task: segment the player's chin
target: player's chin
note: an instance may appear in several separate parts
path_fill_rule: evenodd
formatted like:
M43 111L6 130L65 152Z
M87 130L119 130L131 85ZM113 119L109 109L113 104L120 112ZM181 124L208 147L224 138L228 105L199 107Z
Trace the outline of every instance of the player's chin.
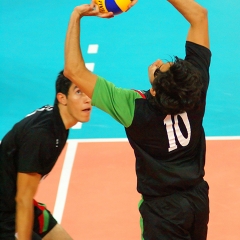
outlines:
M88 122L90 119L90 112L91 114L90 110L89 113L85 112L84 111L84 115L83 113L80 118L80 122Z

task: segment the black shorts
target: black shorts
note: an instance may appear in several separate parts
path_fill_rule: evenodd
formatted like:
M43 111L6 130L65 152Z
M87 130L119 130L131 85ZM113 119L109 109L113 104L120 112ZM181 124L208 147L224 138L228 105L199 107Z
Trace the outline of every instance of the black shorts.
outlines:
M188 191L178 192L168 196L156 198L141 201L139 208L141 215L142 240L207 240L207 227L209 219L209 207L208 190L209 188L207 182L203 181L198 185Z
M37 202L34 199L33 205L34 203L34 214L33 233L34 236L33 239L37 239L37 236L41 237L39 239L43 238L47 233L51 231L51 230L57 223L57 222L49 211L47 210L45 205ZM15 240L15 212L0 212L0 239L3 240Z

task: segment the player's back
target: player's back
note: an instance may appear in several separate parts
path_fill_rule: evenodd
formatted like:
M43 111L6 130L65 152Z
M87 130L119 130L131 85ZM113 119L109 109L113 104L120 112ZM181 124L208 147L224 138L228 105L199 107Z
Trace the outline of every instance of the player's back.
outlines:
M202 124L205 108L205 96L203 96L201 105L197 109L176 115L165 115L151 104L148 100L150 92L146 92L146 99L142 98L136 100L134 118L130 127L126 128L126 133L130 143L134 150L136 158L136 169L138 177L138 191L142 194L149 196L167 195L177 190L186 189L195 185L202 180L204 175L205 153L205 136Z

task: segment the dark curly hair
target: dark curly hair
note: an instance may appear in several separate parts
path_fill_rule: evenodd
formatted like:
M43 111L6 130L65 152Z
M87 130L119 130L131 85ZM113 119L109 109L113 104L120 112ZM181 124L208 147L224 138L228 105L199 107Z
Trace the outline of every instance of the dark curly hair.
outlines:
M55 99L54 105L55 103L55 105L59 103L58 102L56 95L57 97L57 93L62 93L67 96L68 96L68 92L70 87L72 83L69 79L64 76L63 71L63 70L59 72L55 85L56 94Z
M160 108L163 113L175 115L195 108L199 105L201 98L201 93L203 85L200 72L190 62L181 59L175 56L175 59L173 63L170 67L168 71L164 72L157 70L154 75L155 79L153 80L152 87L156 94L153 98L153 102Z

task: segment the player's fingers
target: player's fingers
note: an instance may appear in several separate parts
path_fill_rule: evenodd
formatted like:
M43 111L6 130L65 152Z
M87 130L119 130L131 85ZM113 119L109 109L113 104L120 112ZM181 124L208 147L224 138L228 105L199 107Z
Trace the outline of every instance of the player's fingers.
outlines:
M113 18L114 16L113 12L109 12L105 13L100 12L99 6L93 1L94 5L95 15L96 16L103 18Z
M92 0L90 4L89 4L92 9L94 9L96 4L94 0Z
M138 1L139 0L131 0L131 2L129 6L131 7L135 5Z
M113 12L109 12L107 13L100 13L98 16L102 18L113 18L114 16Z
M105 13L98 12L94 15L101 18L110 18L114 17L114 16L113 12L109 12Z
M83 15L86 16L96 16L102 18L110 18L114 17L114 16L113 12L102 13L100 12L96 9L91 9L91 10L82 14L83 17Z
M131 0L131 2L128 6L128 10L127 8L126 12L130 10L130 8L134 6L138 1L139 0Z

